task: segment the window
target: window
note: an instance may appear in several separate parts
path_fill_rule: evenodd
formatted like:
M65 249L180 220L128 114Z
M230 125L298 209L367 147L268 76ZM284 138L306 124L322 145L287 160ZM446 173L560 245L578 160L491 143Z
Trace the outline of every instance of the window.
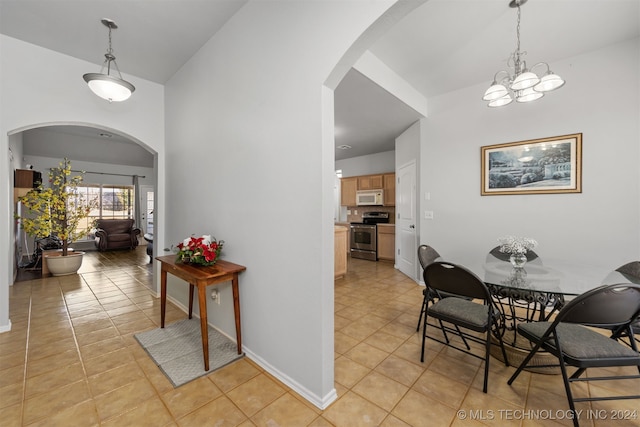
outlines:
M96 206L91 212L89 217L84 220L84 224L80 224L79 229L88 230L95 219L121 219L134 218L135 203L134 205L134 186L90 185L78 187L79 197ZM94 237L91 232L84 238L91 241Z

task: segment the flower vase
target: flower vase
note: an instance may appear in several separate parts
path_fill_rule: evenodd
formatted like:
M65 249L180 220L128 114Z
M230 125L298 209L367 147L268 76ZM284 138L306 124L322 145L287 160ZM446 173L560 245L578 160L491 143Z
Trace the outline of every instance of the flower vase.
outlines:
M509 258L510 262L514 268L523 268L527 261L527 258L525 253L512 253Z

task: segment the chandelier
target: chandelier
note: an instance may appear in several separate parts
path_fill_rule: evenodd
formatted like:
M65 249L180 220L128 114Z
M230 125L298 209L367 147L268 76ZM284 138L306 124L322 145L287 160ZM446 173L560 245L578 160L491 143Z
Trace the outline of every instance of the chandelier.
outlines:
M518 102L523 103L533 101L543 97L546 92L552 91L564 85L565 81L559 76L551 71L549 65L545 62L540 62L528 69L523 58L526 52L520 52L520 31L521 5L525 4L527 0L511 0L509 4L510 8L517 8L517 25L516 29L517 41L516 50L508 57L507 66L512 68L512 72L501 70L496 73L490 87L484 93L483 100L488 101L488 107L498 107L510 104L514 99ZM541 67L546 67L546 73L540 78L532 70Z
M130 83L124 80L117 65L115 56L113 54L111 35L111 31L118 28L116 24L111 20L106 18L101 20L102 24L106 26L109 30L108 37L108 49L105 55L105 60L99 73L88 73L83 75L84 80L86 81L90 89L98 96L111 102L115 101L117 102L127 100L135 90L135 87ZM111 67L112 63L119 76L111 75ZM106 74L102 74L106 66L107 71Z

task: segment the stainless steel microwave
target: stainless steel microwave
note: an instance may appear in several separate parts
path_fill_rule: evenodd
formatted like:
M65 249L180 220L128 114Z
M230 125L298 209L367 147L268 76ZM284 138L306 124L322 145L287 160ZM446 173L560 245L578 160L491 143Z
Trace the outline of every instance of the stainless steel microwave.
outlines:
M380 190L364 190L356 192L356 206L379 206L383 205L383 190L379 189Z

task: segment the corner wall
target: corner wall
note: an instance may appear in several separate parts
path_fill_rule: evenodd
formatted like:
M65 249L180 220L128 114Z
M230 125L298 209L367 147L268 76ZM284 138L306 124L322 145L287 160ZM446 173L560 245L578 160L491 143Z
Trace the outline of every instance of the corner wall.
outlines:
M327 79L357 39L394 1L358 2L256 2L248 2L167 84L167 168L167 192L173 196L167 212L168 242L179 242L191 234L212 234L225 241L224 258L248 267L240 276L243 344L246 354L318 407L326 407L335 397L333 370L333 218L334 150L327 130L332 133L332 89L325 86ZM221 306L209 304L208 319L230 336L235 336L229 285L221 289ZM186 301L186 284L169 281L169 294L178 301Z

